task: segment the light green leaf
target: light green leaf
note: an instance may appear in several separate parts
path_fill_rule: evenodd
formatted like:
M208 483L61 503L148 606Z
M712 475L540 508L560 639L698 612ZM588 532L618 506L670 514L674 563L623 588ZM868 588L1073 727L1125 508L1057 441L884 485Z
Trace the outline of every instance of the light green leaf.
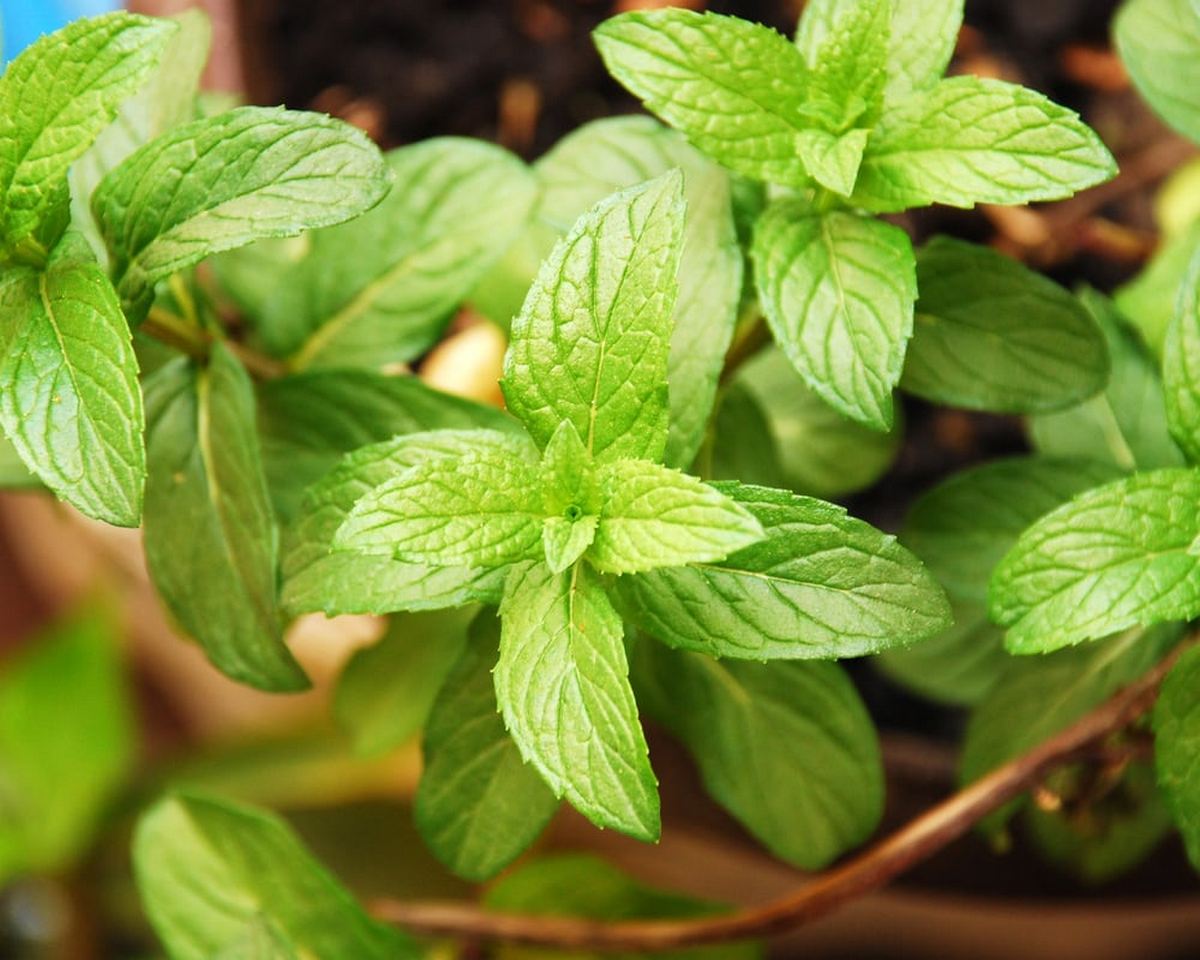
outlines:
M1059 732L1149 669L1178 638L1179 630L1173 626L1146 631L1137 628L1100 643L1036 658L1012 660L984 701L973 711L967 729L960 769L960 782L969 783ZM991 832L1003 825L1021 803L1014 801L984 820L985 829Z
M740 480L746 483L774 487L787 487L778 445L764 409L749 388L740 379L730 383L722 393L712 426L712 436L694 468L707 480ZM832 410L826 404L816 401L824 410ZM788 363L788 370L795 375Z
M1181 465L1185 460L1169 434L1161 380L1155 365L1136 336L1116 313L1108 299L1086 288L1079 297L1106 337L1111 367L1109 382L1103 393L1072 409L1034 417L1030 421L1032 439L1039 452L1054 456L1097 459L1112 463L1126 471Z
M1157 250L1147 266L1132 280L1116 290L1113 296L1116 306L1140 334L1153 354L1160 355L1169 325L1172 319L1184 276L1194 253L1200 246L1200 223L1195 223L1176 236L1168 238Z
M137 883L148 917L173 960L208 960L226 950L234 950L233 956L245 956L243 945L256 939L287 948L288 955L319 957L323 960L416 960L421 954L405 936L370 919L338 881L312 857L284 822L273 814L195 793L177 792L157 802L141 817L135 833L133 855Z
M1013 653L1043 653L1139 625L1192 618L1200 612L1200 470L1166 469L1130 476L1082 494L1029 527L996 569L991 582L989 612L994 621L1009 628L1005 645Z
M683 170L686 211L678 273L679 290L675 306L668 361L670 425L664 459L667 465L683 469L690 466L702 441L716 393L717 383L735 326L742 283L743 259L732 214L730 174L687 143L680 135L645 116L610 118L588 123L563 139L534 166L542 191L538 214L560 232L566 232L580 215L614 191L638 184L675 168Z
M1200 143L1200 45L1200 11L1191 0L1126 0L1114 20L1114 38L1122 62L1128 70L1137 89L1159 115L1176 129L1195 142Z
M553 573L561 573L574 564L592 544L595 538L599 517L595 515L585 515L575 518L550 516L543 523L543 545L546 562Z
M275 297L282 295L282 288L291 278L292 271L296 264L307 256L311 246L313 234L309 233L293 237L269 238L217 254L209 259L208 263L216 280L219 293L229 299L258 339L257 332L262 326L264 314Z
M720 912L717 905L643 886L592 854L558 853L523 864L502 878L487 891L483 903L491 910L550 917L565 916L604 921L698 917ZM560 951L504 945L498 949L497 960L643 960L648 954L625 952ZM655 960L761 960L761 951L753 944L722 944L711 947L701 947L653 953Z
M538 445L545 445L563 420L570 420L597 463L622 458L659 459L668 437L667 361L677 288L676 274L681 248L684 211L681 175L676 171L608 197L581 218L544 263L514 324L502 384L509 409L523 421Z
M415 377L386 375L359 369L345 370L317 370L276 378L260 385L258 393L258 416L266 474L277 514L285 521L297 515L304 491L337 465L342 456L354 449L405 434L442 428L455 429L483 428L516 432L517 424L498 410L434 390Z
M1104 335L1079 300L1049 279L986 247L937 236L917 254L918 301L914 336L907 355L900 387L935 403L1003 413L1031 413L1062 409L1095 395L1106 386L1109 364Z
M1168 330L1163 351L1163 387L1168 425L1173 437L1192 462L1200 461L1200 252L1193 256L1180 289L1174 317Z
M148 462L144 532L147 566L156 588L179 624L200 643L212 662L227 675L261 689L283 691L303 689L309 683L282 641L282 621L276 600L277 534L263 474L256 433L253 388L245 371L227 348L215 344L206 368L182 357L163 368L146 382Z
M1182 835L1192 864L1200 864L1200 801L1200 770L1195 761L1200 733L1200 650L1194 648L1187 651L1173 668L1164 683L1154 709L1155 757L1158 780L1167 804Z
M0 432L0 488L33 489L39 488L40 484L36 476L28 470L13 444Z
M542 530L542 541L546 561L553 573L561 573L576 562L594 540L600 511L599 491L589 455L571 421L563 421L544 450L542 468L543 507L545 514Z
M323 115L272 108L244 107L180 126L136 151L105 177L93 195L92 208L105 239L123 303L136 319L148 308L156 282L214 253L239 247L259 239L295 235L304 230L338 224L374 206L388 190L389 174L378 149L358 129Z
M796 134L818 125L820 113L809 101L808 68L798 50L785 38L769 28L732 17L674 9L626 13L606 20L592 34L606 67L615 79L641 99L650 111L685 134L696 147L734 171L759 180L796 187L809 185L808 173L796 149Z
M500 610L502 622L499 662L495 670L495 690L507 727L526 761L531 762L557 796L563 797L598 826L609 827L643 840L656 841L660 831L658 794L629 681L621 621L599 584L583 563L556 575L542 562L516 565L507 582Z
M1116 172L1115 162L1096 134L1071 111L1057 105L1032 90L997 80L961 75L944 81L891 107L874 130L862 161L852 203L876 212L892 212L938 203L967 208L979 203L1017 204L1062 198L1111 178Z
M861 160L869 135L868 130L857 128L840 135L818 130L807 130L797 134L797 149L813 178L822 186L842 196L848 196L853 190Z
M269 350L291 355L295 368L342 366L376 367L417 357L435 343L454 312L495 261L503 255L523 228L535 199L536 184L527 167L511 153L493 145L461 138L437 138L389 152L386 162L396 186L374 210L351 223L312 235L309 253L293 267L267 305L258 328Z
M1097 461L1022 456L996 460L955 474L919 498L911 508L900 536L902 542L925 562L944 587L957 596L986 601L989 580L994 568L1033 522L1082 492L1117 478L1120 474L1113 466Z
M4 344L0 367L0 423L24 462L54 493L88 515L121 526L138 526L145 478L144 417L137 363L126 322L112 287L80 236L72 233L59 244L43 272L19 266L5 271L0 283L0 337Z
M479 444L495 442L494 431L439 430L402 436L355 450L305 495L296 522L286 531L282 567L284 581L281 602L290 613L321 611L329 615L344 613L384 613L401 610L428 610L478 601L497 603L500 597L506 572L474 567L433 567L396 560L389 556L332 550L334 536L356 503L372 490L437 453L447 457L469 456ZM537 452L526 437L510 437L512 460L535 460Z
M879 822L883 804L883 772L873 724L851 681L837 665L821 663L758 664L715 660L700 654L670 651L645 641L638 647L638 691L645 694L657 719L679 736L698 764L707 791L775 855L803 869L818 869L867 838ZM647 668L647 684L643 684L641 668Z
M809 67L809 97L821 115L824 127L830 133L841 133L853 125L862 128L871 127L878 119L882 106L892 14L892 0L872 0L843 7L811 57L807 57ZM801 138L799 147L811 174L823 185L846 196L852 191L858 166L867 137L865 128L854 141L856 157L842 169L848 175L840 184L823 180L819 169L810 164Z
M0 885L23 873L57 873L68 868L90 842L101 815L131 768L136 745L130 698L122 672L116 626L113 616L105 610L84 610L56 626L7 663L0 677Z
M750 360L740 371L734 383L751 394L763 412L775 441L784 478L764 485L785 486L805 495L830 498L858 491L871 485L888 469L897 452L904 432L898 422L888 434L870 429L841 415L807 387L783 352L771 347ZM718 425L718 456L722 442L756 442L757 436L722 437ZM756 479L735 472L724 479Z
M350 736L359 755L381 754L405 742L424 725L435 697L465 646L467 627L474 612L473 608L394 615L385 634L375 644L357 650L346 663L335 688L332 709L339 726Z
M758 221L751 250L761 304L776 341L811 388L837 410L874 428L886 431L893 423L892 389L900 378L906 343L912 332L914 301L917 293L913 252L908 236L898 228L878 220L844 212L817 213L798 199L774 202Z
M533 842L557 809L558 801L533 768L524 763L499 714L492 676L500 635L498 619L486 610L472 623L469 641L434 702L424 738L424 768L415 798L414 815L418 830L439 859L458 875L478 882L489 878L513 860Z
M442 566L461 565L496 567L538 556L544 514L538 465L512 455L525 446L504 434L478 431L472 451L456 457L433 455L371 490L352 509L334 538L334 548L381 554L412 562Z
M949 625L949 607L942 591L917 560L891 537L847 515L842 507L780 491L720 482L713 486L752 512L765 529L765 539L730 556L725 562L656 570L614 580L614 589L626 617L669 645L719 656L753 659L830 659L863 655L929 638Z
M43 260L49 243L40 248L33 235L63 199L68 170L112 120L121 102L135 92L147 79L177 27L171 22L119 12L78 21L34 43L10 64L0 80L0 196L5 197L0 219L0 239L9 252L19 249L36 264ZM58 236L47 237L51 245Z
M714 488L694 478L662 466L641 461L618 461L598 467L596 478L603 504L595 539L587 555L594 568L607 573L628 574L691 563L716 562L764 537L764 530L752 513Z

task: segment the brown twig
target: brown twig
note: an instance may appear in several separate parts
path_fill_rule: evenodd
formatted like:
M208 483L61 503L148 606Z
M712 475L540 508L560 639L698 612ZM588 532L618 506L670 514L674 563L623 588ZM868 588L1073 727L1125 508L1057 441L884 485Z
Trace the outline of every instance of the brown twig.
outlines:
M508 942L567 949L647 951L674 949L701 944L762 938L794 929L878 888L968 832L979 820L1035 785L1051 770L1084 756L1145 713L1153 705L1159 686L1186 645L1185 643L1141 678L1065 729L938 804L885 839L774 902L725 915L686 920L650 920L607 923L582 919L487 912L473 904L449 902L403 902L380 899L371 905L375 916L419 934Z

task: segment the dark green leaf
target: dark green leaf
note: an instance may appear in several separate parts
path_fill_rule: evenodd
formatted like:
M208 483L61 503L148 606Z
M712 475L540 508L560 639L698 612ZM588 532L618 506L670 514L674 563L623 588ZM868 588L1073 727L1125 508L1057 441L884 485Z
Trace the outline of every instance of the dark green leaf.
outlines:
M1200 867L1200 767L1196 763L1197 749L1200 742L1200 648L1187 651L1171 671L1163 686L1154 710L1155 752L1158 780L1169 808L1184 839L1191 861Z
M1193 256L1180 289L1174 317L1169 327L1163 349L1163 386L1168 424L1173 437L1192 462L1200 461L1200 253Z

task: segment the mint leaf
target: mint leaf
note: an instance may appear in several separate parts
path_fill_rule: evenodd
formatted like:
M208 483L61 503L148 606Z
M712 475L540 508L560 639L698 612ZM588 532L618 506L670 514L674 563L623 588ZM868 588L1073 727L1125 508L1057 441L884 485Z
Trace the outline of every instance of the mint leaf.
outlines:
M264 466L277 515L285 521L297 515L305 490L332 469L345 454L357 448L405 434L442 428L465 429L477 427L514 432L519 429L514 421L496 409L434 390L413 376L388 376L365 370L316 370L274 379L258 385L258 416Z
M689 468L701 444L736 321L742 285L743 260L732 213L730 174L691 146L679 134L646 117L615 117L588 123L566 137L536 163L535 172L542 189L538 215L559 232L567 232L579 216L613 192L637 184L678 167L683 173L686 210L668 362L670 424L664 460L670 467Z
M63 199L68 170L114 117L121 102L145 82L177 26L169 22L120 12L77 21L31 45L9 65L0 81L0 195L6 199L0 217L0 239L9 253L23 246L37 263L57 236L47 238L51 244L38 244L32 236Z
M894 212L936 203L968 208L977 203L1017 204L1062 198L1108 179L1116 173L1116 163L1095 133L1078 119L1077 115L1031 90L998 80L966 76L949 79L890 108L875 128L863 158L852 202L874 212Z
M1154 709L1155 758L1159 786L1184 839L1188 854L1193 864L1200 864L1200 822L1197 818L1197 797L1200 792L1200 771L1195 762L1197 743L1200 733L1200 650L1192 649L1186 652L1172 669L1163 685Z
M883 804L883 774L873 724L851 681L837 665L821 663L758 664L715 660L699 654L669 651L649 642L638 645L638 691L645 695L655 716L682 740L700 768L706 790L776 856L804 869L818 869L867 838L879 823Z
M597 463L620 458L658 459L666 446L668 418L666 380L671 318L677 291L676 273L682 242L683 203L681 174L674 172L608 197L580 218L543 265L513 326L502 385L510 411L523 421L538 445L545 445L563 420L570 421Z
M121 526L137 526L141 517L142 489L146 474L143 407L137 365L128 328L112 286L79 235L69 235L56 248L43 272L23 267L9 268L0 282L0 308L4 313L2 358L0 362L0 422L24 463L56 494L87 515Z
M558 801L533 768L524 763L499 714L492 676L500 634L498 619L486 611L473 622L468 643L433 703L424 739L424 767L415 797L414 817L419 832L439 859L458 875L475 882L490 878L532 844L558 807Z
M351 737L356 751L362 755L381 754L404 743L424 725L435 697L465 646L467 626L473 612L471 608L397 615L391 619L386 633L373 645L358 649L345 664L335 688L332 707L335 721Z
M580 812L601 827L611 827L641 840L656 841L660 831L658 794L628 677L621 620L602 589L582 563L556 575L542 562L515 566L506 584L501 608L500 658L494 673L496 694L507 727L525 759L535 767L556 795L564 797Z
M170 955L178 960L202 960L217 956L278 956L248 952L251 944L266 942L286 950L285 956L308 956L340 960L414 960L422 954L404 935L370 919L338 881L312 857L281 818L260 810L190 792L176 792L157 802L142 816L135 831L133 855L136 880L147 915Z
M294 235L304 230L340 223L374 206L388 190L388 172L377 149L359 130L329 117L274 108L244 107L180 126L136 151L104 178L92 197L92 209L105 239L121 299L136 320L147 310L156 282L217 252L232 249L262 238Z
M972 714L967 729L960 769L960 782L967 784L1043 741L1075 721L1150 668L1180 636L1177 627L1163 627L1152 631L1132 630L1100 643L1037 658L1011 660L989 695ZM995 831L1020 804L1015 801L983 821L987 830Z
M696 562L714 562L763 538L763 529L753 514L710 485L668 468L642 461L619 461L597 468L596 479L603 503L594 542L587 555L594 568L607 573L626 574Z
M600 509L599 491L589 455L572 423L564 420L544 449L542 468L543 507L546 515L542 528L542 540L546 562L553 573L561 573L576 562L594 540Z
M1139 274L1114 292L1113 300L1121 314L1126 318L1144 340L1151 353L1161 355L1167 331L1173 318L1183 279L1196 249L1200 248L1200 221L1191 225L1175 236L1168 237L1159 245L1150 261Z
M219 343L213 346L208 365L202 368L181 357L146 381L148 463L144 531L147 568L160 595L181 627L197 639L214 665L232 678L265 690L288 691L306 688L308 681L282 641L282 621L276 600L277 532L263 475L256 433L253 390L247 374L230 352Z
M332 550L334 537L355 504L373 489L434 456L454 457L469 455L480 443L495 442L493 431L439 430L402 436L355 450L305 495L296 522L286 531L282 561L283 583L281 602L290 613L321 611L329 615L344 613L384 613L401 610L428 610L478 601L499 602L506 571L464 566L431 567L377 555ZM537 452L526 438L512 437L512 460L533 460Z
M805 60L789 41L771 29L733 17L675 9L620 14L605 21L592 34L609 74L643 101L648 110L679 130L698 148L732 170L758 180L796 187L808 186L809 174L796 151L796 133L817 125L819 114L810 101Z
M1163 351L1163 386L1168 424L1173 437L1192 462L1200 461L1200 253L1192 257L1180 289L1174 317L1168 329Z
M711 442L697 466L708 480L731 480L737 478L746 483L775 487L787 487L779 448L763 407L742 381L736 379L723 390L711 427ZM819 406L832 412L827 405L817 400ZM789 364L787 369L794 374Z
M759 407L775 442L782 479L767 481L734 470L717 479L738 479L794 489L798 493L827 498L855 492L872 484L884 473L896 455L903 433L899 423L888 434L873 430L841 415L807 387L785 355L776 348L766 349L746 363L734 379L734 386L747 392ZM766 443L760 429L722 428L719 414L715 452L718 460L729 452L730 443L757 449ZM728 404L732 391L725 396Z
M890 428L893 418L891 391L900 377L906 343L912 331L916 281L912 247L907 235L899 228L874 219L843 212L817 213L800 200L773 202L757 223L751 252L760 300L775 339L812 389L841 413L881 431Z
M382 554L411 562L443 566L459 564L492 567L537 557L544 513L539 472L535 463L514 456L514 450L525 446L503 434L478 431L472 452L453 458L434 455L373 489L355 505L333 539L335 548Z
M861 160L869 135L868 131L860 128L838 135L819 130L806 130L796 135L797 148L813 178L824 187L842 196L847 196L852 192Z
M562 916L586 918L601 921L696 917L721 912L717 905L643 886L594 855L579 853L555 853L521 865L505 875L487 890L483 902L488 909L529 915L553 917ZM721 944L710 947L700 947L653 953L656 960L761 960L761 951L753 944ZM585 952L572 950L569 954L555 954L557 960L645 960L645 952ZM547 951L514 947L505 949L505 960L547 960Z
M434 344L465 297L516 238L528 217L535 198L535 180L520 159L498 147L466 138L437 138L389 152L386 159L395 186L374 210L350 223L311 235L308 255L293 266L267 304L258 328L268 348L280 354L293 354L294 367L377 366L414 359Z
M1043 653L1139 625L1192 618L1200 612L1200 553L1196 546L1200 533L1200 471L1165 469L1128 477L1089 491L1046 516L1029 528L997 567L991 582L989 610L994 621L1009 628L1005 645L1013 653Z
M805 56L809 66L809 93L829 133L839 133L851 126L869 127L877 121L882 107L892 12L892 0L874 0L843 7L811 56ZM856 161L844 190L821 180L818 173L810 167L810 172L824 185L847 196L852 189L857 168ZM864 135L858 147L859 158L866 140Z
M1074 408L1056 413L1040 415L1030 419L1032 439L1038 450L1049 455L1098 459L1110 462L1126 471L1181 465L1185 461L1169 433L1162 386L1156 366L1135 334L1115 311L1107 297L1086 288L1080 295L1081 301L1105 335L1111 368L1108 385L1102 393Z
M1126 0L1114 20L1114 38L1122 62L1128 70L1138 90L1156 112L1173 127L1195 142L1200 142L1200 99L1196 93L1200 86L1200 11L1191 0Z
M57 625L8 662L0 679L0 774L3 784L4 814L0 822L0 884L26 873L58 873L70 867L91 840L104 809L131 769L136 746L131 697L122 674L117 630L113 615L101 609L83 610Z
M941 590L912 554L890 537L847 515L842 507L780 491L732 483L717 483L714 487L749 510L763 526L765 539L734 554L721 563L661 569L617 579L613 586L624 616L669 645L725 657L753 659L829 659L862 655L928 638L949 625L949 607Z
M996 412L1032 413L1061 409L1089 398L1105 388L1109 367L1105 338L1079 300L1047 278L990 249L945 237L934 237L917 255L918 298L914 336L908 350L900 387L935 403Z

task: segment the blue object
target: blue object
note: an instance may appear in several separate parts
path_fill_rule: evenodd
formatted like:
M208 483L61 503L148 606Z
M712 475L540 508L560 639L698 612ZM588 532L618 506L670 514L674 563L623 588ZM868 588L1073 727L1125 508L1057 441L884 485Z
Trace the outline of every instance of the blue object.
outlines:
M116 9L122 5L119 0L0 0L0 19L3 29L3 56L5 64L9 62L26 47L44 34L51 33L76 18L96 15Z

